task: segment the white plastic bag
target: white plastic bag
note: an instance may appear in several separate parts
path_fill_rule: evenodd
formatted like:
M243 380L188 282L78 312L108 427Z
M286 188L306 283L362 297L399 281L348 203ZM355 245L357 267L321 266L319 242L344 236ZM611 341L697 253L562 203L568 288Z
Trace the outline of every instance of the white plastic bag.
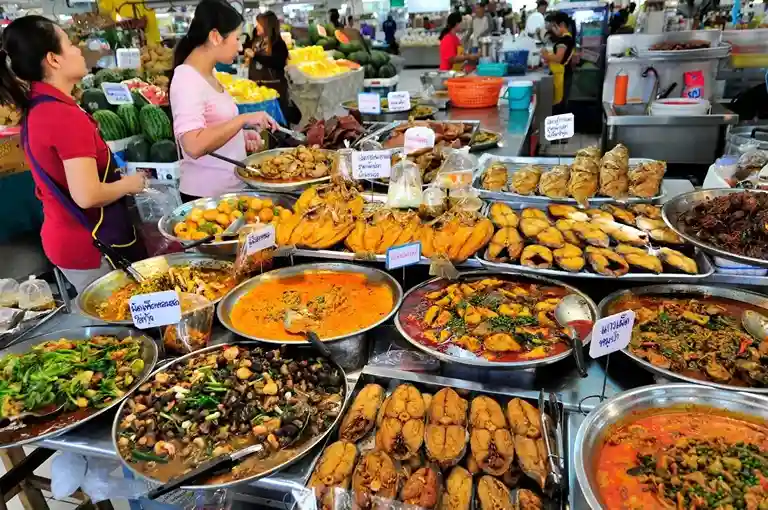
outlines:
M91 499L95 503L111 499L136 499L147 493L147 485L139 481L110 475L114 471L122 466L118 461L95 457L87 457L69 452L65 452L53 458L51 473L51 491L55 499L61 499L73 494L79 486Z

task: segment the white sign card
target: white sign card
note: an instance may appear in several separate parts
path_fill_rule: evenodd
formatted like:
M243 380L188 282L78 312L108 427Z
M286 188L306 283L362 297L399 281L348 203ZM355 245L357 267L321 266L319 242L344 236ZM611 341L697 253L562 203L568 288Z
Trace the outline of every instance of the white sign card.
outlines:
M181 319L181 307L179 295L175 290L135 295L129 299L129 306L133 323L138 329L145 329L155 327L165 326L178 323Z
M387 97L388 99L388 111L393 112L407 111L411 109L410 95L408 91L398 91L396 92L389 92Z
M547 141L551 141L570 138L574 136L575 129L574 126L574 116L571 112L567 114L565 114L550 116L545 118L545 138Z
M266 227L247 234L246 239L246 254L251 255L269 248L276 246L276 234L274 225L267 225Z
M391 156L390 151L384 150L380 151L366 151L362 152L356 151L352 153L352 175L355 180L365 179L374 179L389 178L391 174Z
M133 104L133 98L127 85L122 83L105 83L101 83L101 87L106 97L108 103L114 105L129 104Z
M381 114L381 97L376 93L358 93L358 109L361 113L370 114Z
M427 127L420 126L407 129L405 132L404 151L406 155L423 148L432 148L435 144L435 134L433 130Z
M116 50L116 57L117 67L123 69L138 69L141 67L140 50L137 48L120 48Z
M421 242L414 242L389 248L386 252L386 269L390 270L412 265L419 263L421 258Z
M635 313L631 310L627 310L601 319L596 322L592 330L589 353L592 358L600 357L625 348L630 343L635 317Z

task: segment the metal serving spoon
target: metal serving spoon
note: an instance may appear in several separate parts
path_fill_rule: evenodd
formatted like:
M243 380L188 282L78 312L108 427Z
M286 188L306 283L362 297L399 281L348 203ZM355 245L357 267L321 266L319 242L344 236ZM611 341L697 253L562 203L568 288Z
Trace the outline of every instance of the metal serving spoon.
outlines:
M757 312L750 310L745 310L741 316L741 321L744 328L753 338L759 342L762 342L768 339L768 318Z
M308 316L308 313L290 309L285 311L284 322L284 327L288 332L296 334L303 334L309 343L324 356L331 360L332 354L328 346L323 343L315 332L310 329L315 321Z
M57 404L52 404L39 411L31 411L23 412L18 415L0 418L0 429L4 429L13 423L19 421L27 420L29 422L30 420L35 421L39 419L46 419L58 414L63 410L66 405L66 401L56 407L51 407Z
M241 216L233 221L222 233L220 237L231 237L237 235L239 231L245 224L245 217ZM183 249L188 250L204 244L209 243L215 239L216 234L212 234L186 245Z
M230 157L223 156L215 152L210 152L208 155L234 165L241 168L258 175L262 175L260 170L256 167L248 165L240 161L229 158Z
M589 306L584 298L576 294L570 294L561 299L555 309L555 317L557 321L566 331L571 340L572 348L577 369L582 378L588 377L583 349L583 339L587 337L593 325L592 317Z

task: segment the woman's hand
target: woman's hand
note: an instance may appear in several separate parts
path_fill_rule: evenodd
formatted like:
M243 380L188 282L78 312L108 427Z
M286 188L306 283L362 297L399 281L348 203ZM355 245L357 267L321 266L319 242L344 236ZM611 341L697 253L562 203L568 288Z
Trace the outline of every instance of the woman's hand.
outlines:
M273 131L277 128L277 124L273 118L268 114L263 112L246 113L242 115L245 125L262 129L269 129Z
M259 151L263 146L263 141L261 137L257 131L253 130L244 130L246 150L247 153L254 153Z
M255 54L254 50L252 48L248 48L244 50L244 56L249 59L253 58Z
M136 173L128 175L123 176L120 181L125 187L126 194L136 194L142 192L147 186L147 175L143 172L136 172Z

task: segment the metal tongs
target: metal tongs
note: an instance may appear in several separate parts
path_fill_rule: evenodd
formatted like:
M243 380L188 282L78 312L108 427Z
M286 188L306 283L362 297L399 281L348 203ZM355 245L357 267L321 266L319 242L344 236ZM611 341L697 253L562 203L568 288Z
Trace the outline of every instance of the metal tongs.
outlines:
M142 274L137 271L132 265L132 262L111 247L106 245L97 239L95 239L94 244L101 253L107 257L112 265L118 269L120 269L125 272L128 276L138 283L141 283L145 279Z
M546 486L556 490L561 490L563 486L563 472L565 472L565 461L563 453L563 441L562 418L561 407L555 394L551 392L548 395L548 401L545 397L544 391L540 390L538 406L542 425L542 435L544 439L547 454L548 468L547 481Z

